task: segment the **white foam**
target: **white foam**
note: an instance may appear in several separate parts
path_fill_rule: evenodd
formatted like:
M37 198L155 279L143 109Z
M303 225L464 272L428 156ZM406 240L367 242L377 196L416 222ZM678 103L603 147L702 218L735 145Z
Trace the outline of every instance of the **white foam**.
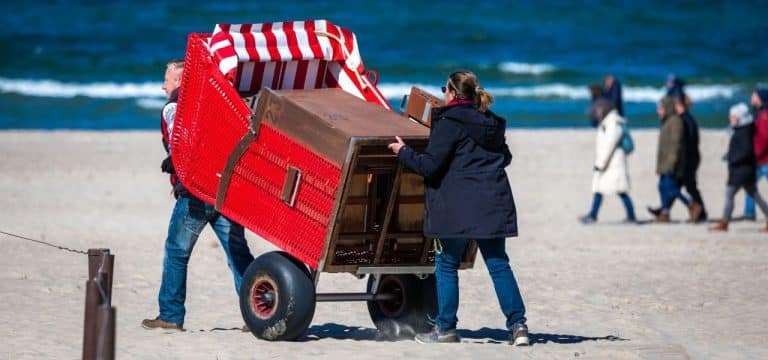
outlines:
M160 109L164 106L167 101L162 98L139 98L136 102L139 107L144 109L155 110Z
M509 62L504 62L497 65L500 71L514 74L529 75L540 75L551 72L555 71L556 69L553 65L541 63L531 63Z
M96 82L92 83L68 83L46 79L38 80L0 78L0 92L5 93L16 93L29 96L65 98L71 98L77 96L83 96L95 98L106 98L110 99L125 98L135 98L156 97L163 98L165 95L162 89L162 83L156 82L134 83Z
M490 87L486 89L495 97L556 99L587 100L591 96L586 85L581 86L558 83L515 87ZM729 99L734 97L739 88L735 85L692 85L686 86L686 91L693 101L708 101L720 98ZM623 97L625 102L643 103L648 102L657 102L667 93L663 87L622 87ZM387 98L397 100L401 99L404 95L409 94L412 86L416 86L430 93L442 98L441 89L433 85L402 83L382 83L377 86Z

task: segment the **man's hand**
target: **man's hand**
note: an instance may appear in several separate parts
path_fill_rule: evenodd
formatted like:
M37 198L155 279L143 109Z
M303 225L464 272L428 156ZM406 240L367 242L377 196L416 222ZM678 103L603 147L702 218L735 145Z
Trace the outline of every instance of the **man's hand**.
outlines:
M395 137L395 138L397 142L391 143L387 147L396 155L398 154L401 149L405 144L402 139L398 136Z
M173 174L175 174L175 171L170 155L167 158L162 161L161 166L161 170L166 173Z

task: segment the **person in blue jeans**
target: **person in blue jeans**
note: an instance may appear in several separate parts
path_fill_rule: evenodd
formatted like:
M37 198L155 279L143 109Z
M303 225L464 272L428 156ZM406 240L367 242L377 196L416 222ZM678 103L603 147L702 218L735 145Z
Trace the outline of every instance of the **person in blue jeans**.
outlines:
M176 109L176 105L183 67L183 60L175 60L167 64L163 89L166 93L168 100L161 112L161 128L163 136L163 144L169 156L161 163L161 169L169 174L174 196L177 200L170 221L165 246L162 279L158 297L159 315L153 319L144 319L141 326L147 329L163 329L167 331L182 331L186 311L185 306L188 263L195 244L202 230L209 223L219 240L227 257L228 265L233 274L236 294L239 290L243 273L253 260L244 235L244 228L216 211L214 207L193 196L176 176L170 155L171 149L169 140L172 132Z
M424 222L424 236L435 239L435 271L438 307L435 328L429 332L416 335L415 340L420 343L448 343L461 341L456 331L459 300L458 269L462 255L471 239L476 241L492 278L500 307L505 318L510 343L514 345L528 345L529 341L523 300L505 250L505 238L517 236L516 211L512 192L505 169L512 157L505 140L505 120L487 109L493 101L492 96L480 87L476 75L467 71L457 71L450 75L443 90L447 106L434 109L431 114L432 126L428 145L423 154L417 153L398 137L389 147L406 168L424 177L426 189L425 200L426 214Z

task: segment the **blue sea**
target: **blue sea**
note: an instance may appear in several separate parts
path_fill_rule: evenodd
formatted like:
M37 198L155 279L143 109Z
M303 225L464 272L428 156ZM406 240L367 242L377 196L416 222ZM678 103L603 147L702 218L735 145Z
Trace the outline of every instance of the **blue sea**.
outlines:
M0 93L0 129L157 129L158 111L164 102L161 84L166 60L184 56L187 33L212 31L216 23L254 23L292 20L325 19L355 32L366 68L380 72L379 87L395 106L414 84L436 93L449 73L457 69L468 69L478 73L482 85L497 97L492 109L507 118L510 127L589 127L586 112L589 100L587 84L600 81L605 74L614 73L623 84L625 112L633 127L656 127L655 103L663 94L663 82L671 72L688 81L687 91L694 102L692 111L703 127L724 128L728 106L740 101L748 102L750 93L757 83L768 82L768 4L764 1L559 1L509 2L482 0L454 2L411 1L407 2L347 1L155 1L34 1L0 5Z

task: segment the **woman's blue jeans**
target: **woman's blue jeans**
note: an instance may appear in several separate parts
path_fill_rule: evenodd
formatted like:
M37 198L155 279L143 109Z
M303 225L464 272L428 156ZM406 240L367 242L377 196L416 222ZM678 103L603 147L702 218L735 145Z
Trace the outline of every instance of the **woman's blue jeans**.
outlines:
M517 323L526 324L525 309L518 285L509 264L509 259L506 253L504 238L495 238L476 240L492 280L500 307L506 320L506 325L509 331ZM436 253L435 266L435 272L437 288L438 308L436 323L441 330L454 330L458 321L457 314L459 301L458 270L462 256L470 240L466 239L438 239L443 251Z
M627 219L629 221L636 221L636 218L633 206L632 200L627 193L618 193L625 208ZM592 205L589 215L591 218L597 220L598 215L599 211L603 198L602 193L594 193Z
M160 312L159 319L169 322L180 324L184 322L188 263L195 244L201 232L207 224L211 225L220 242L227 257L228 265L233 274L236 293L239 289L243 274L253 259L244 236L244 230L242 226L231 221L216 211L213 206L193 197L183 196L177 200L169 225L168 234L165 245L162 280L158 298Z

